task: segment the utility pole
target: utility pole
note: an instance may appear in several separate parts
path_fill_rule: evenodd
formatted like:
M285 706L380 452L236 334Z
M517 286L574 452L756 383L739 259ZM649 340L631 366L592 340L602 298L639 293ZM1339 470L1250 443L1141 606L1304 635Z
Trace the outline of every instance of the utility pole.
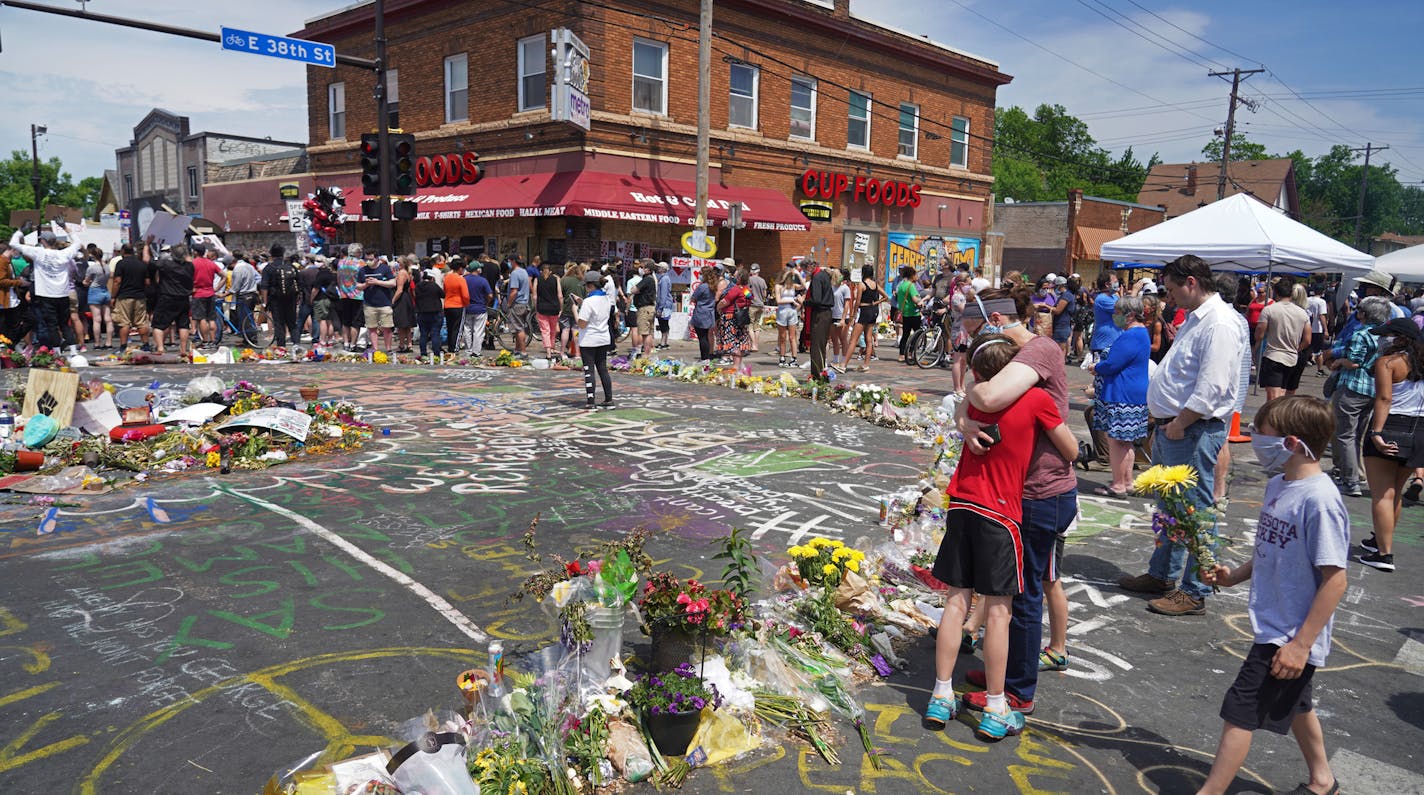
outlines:
M380 195L377 200L380 247L380 253L394 256L390 174L392 155L390 151L387 83L386 39L384 28L384 0L374 0L375 69L376 81L375 88L378 122L379 191Z
M1210 72L1209 76L1225 77L1227 75L1232 75L1232 85L1218 181L1217 194L1217 200L1224 199L1231 142L1234 131L1234 113L1238 102L1254 108L1254 104L1244 99L1239 96L1239 87L1243 78L1266 70L1262 68L1247 70L1237 68L1229 72Z
M713 0L701 0L698 51L699 64L697 148L696 165L696 192L695 225L704 235L707 228L707 217L709 170L711 37L712 32Z
M1362 170L1355 222L1355 248L1369 254L1372 247L1372 241L1362 248L1363 220L1368 181L1367 181L1370 158L1373 151L1383 151L1389 149L1388 145L1374 147L1368 141L1365 147L1351 149L1352 152L1364 152L1365 158Z
M31 180L34 198L35 209L42 211L41 181L37 148L37 139L39 135L47 133L47 126L31 124L32 148L32 175Z

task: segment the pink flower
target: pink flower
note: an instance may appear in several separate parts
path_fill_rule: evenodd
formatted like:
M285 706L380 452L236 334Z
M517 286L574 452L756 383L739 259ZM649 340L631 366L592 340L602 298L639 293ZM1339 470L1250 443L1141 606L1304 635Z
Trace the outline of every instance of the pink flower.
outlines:
M677 603L681 605L687 605L691 603L691 598L685 593L680 593L677 598Z
M590 560L587 565L587 572L591 575L596 575L600 573L602 564L602 560Z

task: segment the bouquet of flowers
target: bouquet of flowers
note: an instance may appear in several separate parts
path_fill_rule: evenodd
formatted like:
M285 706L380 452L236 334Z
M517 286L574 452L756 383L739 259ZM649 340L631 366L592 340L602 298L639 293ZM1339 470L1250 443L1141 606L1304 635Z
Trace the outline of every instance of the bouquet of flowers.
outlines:
M858 572L865 553L845 546L843 542L818 536L810 539L807 544L792 546L787 550L796 567L800 580L809 587L825 587L833 591L845 578L846 572Z
M29 360L30 367L35 368L52 368L57 366L60 361L58 352L48 347L42 345L33 352Z
M1173 466L1155 465L1140 475L1133 481L1133 489L1138 493L1157 497L1161 508L1153 513L1153 531L1164 541L1182 545L1196 559L1199 571L1210 569L1217 565L1214 551L1216 540L1214 531L1215 513L1211 510L1198 508L1188 500L1188 492L1197 485L1198 477L1195 467L1186 464Z
M848 391L841 400L849 406L861 410L871 410L879 406L889 398L890 392L888 388L868 383L857 385Z
M716 709L721 705L721 697L715 686L703 681L691 664L685 662L670 673L650 673L639 677L632 688L625 692L625 699L635 709L652 715L698 711L709 705Z

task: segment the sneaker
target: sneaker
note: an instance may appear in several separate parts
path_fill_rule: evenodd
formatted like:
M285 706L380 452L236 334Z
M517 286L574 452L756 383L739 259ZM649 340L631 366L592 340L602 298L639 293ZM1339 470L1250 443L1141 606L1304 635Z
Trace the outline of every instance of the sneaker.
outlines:
M1376 551L1359 556L1358 561L1363 564L1382 571L1391 572L1395 571L1395 566L1393 562L1393 554L1382 554Z
M1006 737L1019 735L1025 727L1025 718L1022 713L1012 710L1005 714L985 711L975 731L975 735L986 742L996 742Z
M960 702L959 698L948 699L941 697L931 697L924 716L924 723L931 727L943 729L948 722L954 720L960 710Z
M1047 671L1064 671L1069 668L1068 655L1066 651L1061 655L1054 652L1049 648L1045 647L1040 652L1038 660L1038 667L1040 672Z
M1420 501L1421 491L1424 491L1424 480L1416 479L1405 491L1403 495L1403 500L1414 502Z
M1341 484L1341 490L1344 495L1352 497L1359 497L1363 496L1363 490L1359 483Z
M982 691L965 693L962 699L963 707L971 710L984 711L987 703L987 693ZM1011 709L1023 715L1032 715L1035 709L1035 702L1023 700L1011 692L1006 691L1006 699ZM969 684L979 687L986 687L986 678L983 669L972 669L967 674L966 680Z
M1120 578L1117 583L1122 589L1132 592L1159 595L1166 594L1174 589L1174 584L1169 581L1159 579L1149 574L1136 575L1138 576Z
M982 646L982 639L962 630L962 634L960 646L960 654L971 655Z
M1175 589L1163 597L1149 602L1148 609L1152 612L1159 614L1173 616L1196 615L1204 615L1206 611L1204 599L1196 599L1179 589Z
M596 410L597 408L596 404L592 401L588 401L585 407L585 410L591 412Z
M786 360L786 362L784 366L789 368L798 366L794 357L791 357Z
M1368 552L1374 553L1378 552L1378 545L1374 535L1373 534L1359 543L1360 547Z
M612 400L607 400L598 405L600 409L607 410L613 410L617 408L616 403Z

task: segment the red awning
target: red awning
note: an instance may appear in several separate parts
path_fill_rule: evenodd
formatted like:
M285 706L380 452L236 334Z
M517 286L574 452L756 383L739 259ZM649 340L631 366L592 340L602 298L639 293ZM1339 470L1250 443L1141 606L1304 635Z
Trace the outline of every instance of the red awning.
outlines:
M421 189L415 200L418 206L417 220L461 220L563 216L577 216L664 224L691 225L695 212L695 184L691 182L583 171L488 177L473 185ZM787 197L771 189L713 185L709 187L708 218L711 225L722 225L727 218L727 208L733 200L742 202L745 229L767 231L809 231L811 225ZM353 186L347 196L348 213L359 214L359 202L365 197Z

